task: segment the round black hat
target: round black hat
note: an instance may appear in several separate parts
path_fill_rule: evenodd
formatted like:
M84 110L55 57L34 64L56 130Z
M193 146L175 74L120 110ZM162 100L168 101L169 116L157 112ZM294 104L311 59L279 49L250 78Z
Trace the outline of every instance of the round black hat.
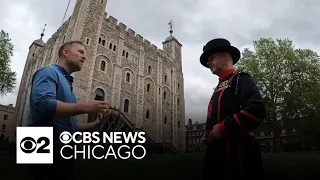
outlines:
M200 61L202 65L208 68L210 67L207 64L208 58L212 53L223 52L227 52L231 55L233 60L233 64L235 64L239 61L241 54L239 50L236 47L232 46L228 40L221 38L217 38L208 42L203 48L203 52L201 56L200 57Z

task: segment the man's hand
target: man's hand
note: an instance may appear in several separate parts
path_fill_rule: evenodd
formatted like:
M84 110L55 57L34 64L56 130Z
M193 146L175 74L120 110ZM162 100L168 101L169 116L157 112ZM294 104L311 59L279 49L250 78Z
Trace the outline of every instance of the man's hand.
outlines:
M212 130L210 134L209 135L208 140L209 138L209 142L213 142L215 140L221 140L222 139L221 135L218 130L218 124L217 124L215 125L214 125Z
M89 114L91 115L95 114L93 115L100 113L106 114L106 112L107 112L109 108L109 104L107 102L94 100L92 97L88 102L84 103L83 108L84 108L84 112Z

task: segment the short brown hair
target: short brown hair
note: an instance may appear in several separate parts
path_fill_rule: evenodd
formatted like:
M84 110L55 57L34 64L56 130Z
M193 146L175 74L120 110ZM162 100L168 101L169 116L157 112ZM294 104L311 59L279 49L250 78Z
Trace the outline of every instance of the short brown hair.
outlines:
M63 53L63 50L67 48L69 48L74 44L79 44L83 46L84 46L83 42L79 40L71 40L73 41L68 41L61 45L60 49L59 47L58 56L61 57L62 57Z

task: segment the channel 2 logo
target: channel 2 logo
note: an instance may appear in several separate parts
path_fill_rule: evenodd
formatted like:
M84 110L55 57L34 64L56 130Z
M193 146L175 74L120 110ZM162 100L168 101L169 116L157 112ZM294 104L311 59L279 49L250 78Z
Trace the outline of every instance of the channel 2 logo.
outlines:
M17 127L17 141L16 145L17 155L17 164L52 164L53 162L53 128L51 127Z

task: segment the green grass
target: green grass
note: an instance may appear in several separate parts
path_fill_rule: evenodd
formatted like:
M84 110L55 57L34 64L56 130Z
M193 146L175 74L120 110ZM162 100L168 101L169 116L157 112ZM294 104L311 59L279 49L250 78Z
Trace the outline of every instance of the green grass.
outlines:
M202 154L184 154L182 155L151 155L142 160L82 160L78 160L76 166L76 178L79 179L89 178L96 179L106 177L102 179L133 179L147 180L164 179L168 180L187 179L200 179L201 167L203 158ZM263 155L264 167L267 179L279 179L284 180L288 179L293 180L304 179L302 180L320 179L320 152L309 152L305 153L288 153L266 154ZM1 179L7 179L5 177L15 179L24 179L26 171L25 166L16 165L13 159L0 159L0 173Z

